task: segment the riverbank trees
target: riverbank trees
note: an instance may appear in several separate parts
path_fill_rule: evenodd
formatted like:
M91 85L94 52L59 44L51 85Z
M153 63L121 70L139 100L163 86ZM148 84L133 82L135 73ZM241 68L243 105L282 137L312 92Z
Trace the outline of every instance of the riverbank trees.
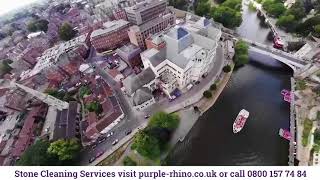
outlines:
M67 165L72 165L76 164L77 158L80 151L81 147L80 143L76 140L75 139L65 140L59 140L51 143L47 140L45 140L39 139L41 140L36 140L36 142L27 148L20 158L16 163L16 165L23 166L44 166Z
M156 160L160 157L161 153L165 151L167 148L167 146L171 136L179 124L179 116L176 114L170 114L163 112L157 112L151 117L147 127L143 130L141 131L135 136L134 141L131 147L131 148L135 150L141 155L152 160Z
M264 0L262 4L263 9L271 16L274 17L278 17L283 14L286 10L286 9L283 4L280 0Z
M224 26L228 28L234 28L240 26L240 25L242 21L241 6L242 8L241 0L228 0L224 1L219 5L212 7L211 6L210 2L207 0L199 0L197 4L195 9L195 13L200 16L206 16L212 17L215 21L220 23Z
M248 63L249 61L248 51L249 47L246 42L242 41L244 40L240 40L236 42L235 48L235 52L234 61L236 66L240 66Z
M211 16L215 21L220 22L224 26L228 28L234 28L240 26L240 25L242 22L242 18L241 9L242 7L241 0L225 0L221 5L211 8Z
M276 25L284 29L285 31L290 32L295 32L295 31L297 27L301 22L302 19L306 16L306 12L303 3L300 1L296 1L291 7L281 14L279 18L276 23Z

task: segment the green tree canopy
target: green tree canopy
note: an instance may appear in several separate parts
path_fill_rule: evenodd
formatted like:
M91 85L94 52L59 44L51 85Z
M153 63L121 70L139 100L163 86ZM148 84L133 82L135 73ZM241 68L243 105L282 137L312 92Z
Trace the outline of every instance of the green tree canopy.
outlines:
M210 90L216 90L217 89L217 85L215 83L210 86Z
M263 7L267 12L269 14L272 16L278 17L284 13L285 13L286 9L283 4L284 3L274 0L265 0L263 3Z
M32 32L36 32L37 30L37 28L35 22L30 22L27 26L28 31Z
M160 151L159 143L157 139L154 137L149 135L145 132L144 131L140 131L136 136L132 145L132 149L134 149L141 155L150 159L155 159L159 158L161 152Z
M59 29L59 35L60 39L64 40L65 41L71 40L71 39L75 37L76 33L75 29L74 31L71 25L67 23L64 23Z
M185 10L187 10L188 3L187 0L169 0L169 6L172 6L178 9Z
M319 24L315 26L314 25L314 30L313 35L317 37L320 37L320 24Z
M221 5L227 7L228 7L235 10L240 11L242 6L242 0L228 0L224 1Z
M56 156L52 155L47 153L50 143L47 141L41 140L37 140L33 145L29 146L26 150L22 155L20 159L21 160L18 160L16 164L22 166L44 166L57 165L59 162Z
M314 132L314 142L319 145L320 145L320 129L316 129Z
M226 73L230 72L231 70L231 66L229 65L227 65L223 67L223 71Z
M126 156L123 161L123 165L126 166L136 166L137 164L133 159L128 156Z
M316 15L316 16L309 18L302 23L298 24L297 29L296 27L296 32L304 36L306 36L315 31L314 26L318 25L319 23L320 25L320 15Z
M47 94L52 96L56 98L67 102L74 101L76 100L67 92L63 91L59 91L56 89L47 89L43 92L46 93L47 93Z
M284 16L280 16L276 23L276 25L281 27L285 29L286 31L290 31L290 32L294 31L298 23L297 22L294 15L282 15Z
M67 160L71 160L75 158L78 154L81 148L79 141L76 139L70 139L66 140L60 139L50 144L49 148L48 149L48 153L58 156L59 160L63 161Z
M32 32L41 31L47 32L48 28L48 26L49 22L47 20L43 19L41 19L34 21L30 22L27 26L28 31Z
M91 94L91 91L89 87L87 86L81 86L79 90L79 94L80 98L83 98L83 96Z
M197 5L197 6L195 10L195 14L197 14L199 16L204 16L209 15L211 6L210 7L210 2L209 4L208 0L204 0L200 1Z
M93 101L95 102L92 102L86 105L87 110L90 112L94 112L98 115L102 113L103 111L102 105L97 101Z
M229 7L223 6L222 5L214 8L212 8L212 10L211 15L215 21L222 23L223 25L224 26L228 28L234 28L240 26L240 25L242 22L242 16L240 12Z
M206 98L211 98L212 97L212 93L211 92L207 90L208 91L204 91L203 94L203 96Z
M305 9L303 4L302 1L297 1L286 11L286 15L291 15L295 16L295 19L299 20L305 17L306 15Z
M235 52L238 54L248 54L248 51L249 47L246 42L242 41L244 40L240 40L236 42L235 48Z
M178 127L179 123L179 116L176 114L170 114L163 112L157 112L151 117L148 125L151 127L158 127L167 129L171 131L172 131Z
M3 75L11 72L13 68L9 65L9 61L7 60L2 60L2 62L0 64L0 76L4 76Z
M241 65L246 64L249 62L248 49L249 47L246 42L245 42L241 40L237 41L237 42L235 46L235 53L234 60L237 66Z

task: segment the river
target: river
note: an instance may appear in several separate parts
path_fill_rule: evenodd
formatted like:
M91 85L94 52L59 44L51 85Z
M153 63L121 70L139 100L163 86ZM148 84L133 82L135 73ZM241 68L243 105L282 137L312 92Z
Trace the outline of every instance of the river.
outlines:
M171 152L167 160L169 165L287 165L288 159L288 152L289 142L279 137L278 132L280 128L289 128L289 104L283 101L280 93L281 89L290 89L290 78L292 71L290 68L271 58L257 54L250 53L250 63L245 66L240 68L233 73L226 87L216 102L215 105L202 115L182 143L178 143ZM259 19L255 19L255 13L250 13L244 8L243 18L245 22L238 28L238 33L246 38L258 41L264 43L268 30L261 30L259 26ZM245 126L240 133L234 134L232 130L232 125L238 113L243 108L249 111L250 115Z

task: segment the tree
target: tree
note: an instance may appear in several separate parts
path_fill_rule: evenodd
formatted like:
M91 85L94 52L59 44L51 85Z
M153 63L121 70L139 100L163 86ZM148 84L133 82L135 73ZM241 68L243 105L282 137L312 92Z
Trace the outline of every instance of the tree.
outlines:
M306 36L310 34L310 33L315 31L314 27L319 24L320 24L320 15L316 15L316 16L309 18L302 23L298 24L296 28L296 32L303 36Z
M65 140L61 139L50 144L49 148L48 149L48 153L58 156L59 160L63 161L67 160L71 160L75 158L79 152L81 148L79 141L76 139L69 139Z
M279 2L275 0L265 0L263 4L263 8L267 11L267 13L273 16L278 17L283 14L286 10L286 9L283 4L282 2Z
M315 26L314 27L314 34L313 32L314 36L319 37L320 37L320 24L319 24Z
M248 54L248 51L249 47L246 42L242 41L244 40L240 40L236 42L235 49L236 54Z
M79 90L79 94L80 98L83 98L83 96L91 94L91 91L89 87L87 86L81 86Z
M242 22L242 16L240 12L225 6L220 6L212 9L211 15L215 21L222 23L223 25L224 26L228 28L234 28L240 26L240 25Z
M49 145L50 145L48 141L41 140L37 140L34 144L28 147L17 162L16 165L25 166L44 166L57 165L60 163L59 162L56 156L47 153L47 152Z
M249 45L248 47L247 43L241 40L237 41L237 42L235 46L235 53L234 60L236 64L236 66L247 64L249 62L248 51Z
M210 90L216 90L217 86L215 83L210 86Z
M36 32L37 31L37 27L35 22L30 22L27 26L28 31L31 32Z
M50 89L47 89L43 92L47 93L47 94L52 96L61 100L63 100L64 95L65 97L65 92L61 91L56 90L58 89L54 89L48 88Z
M242 54L240 55L235 57L235 61L237 66L240 66L248 63L249 62L249 58L248 55Z
M320 145L320 129L316 129L314 132L314 142L319 145Z
M33 21L28 24L27 27L28 31L32 32L41 31L47 32L48 28L49 21L48 23L48 21L44 19L40 19L40 20Z
M297 1L286 11L286 15L294 15L296 20L299 20L305 17L306 15L305 8L302 2L303 1Z
M283 27L286 31L290 31L290 32L294 31L298 23L295 19L295 16L293 15L282 15L284 16L280 16L276 23L277 26Z
M103 111L102 106L99 102L95 101L93 102L92 102L86 105L87 110L90 112L94 112L98 115L102 113Z
M0 63L0 76L4 76L3 75L11 72L12 68L8 63L9 62L3 61Z
M136 136L133 143L131 148L137 151L141 155L150 159L155 159L159 157L160 155L160 149L158 140L154 137L149 135L145 132L144 131L140 131Z
M227 7L228 7L235 10L240 11L242 6L242 0L228 0L224 1L221 5Z
M123 165L126 166L136 166L137 164L133 159L128 156L126 156L123 161Z
M223 67L223 71L226 73L230 72L231 70L231 66L229 65L227 65Z
M48 21L44 19L41 19L37 21L36 26L39 31L42 31L47 32L48 28L49 21L48 23Z
M76 33L75 29L74 31L70 24L66 23L64 23L59 29L59 35L60 39L64 40L65 41L71 40L71 39L75 37Z
M185 0L169 0L169 6L172 6L178 9L185 10L187 10L188 2Z
M179 123L179 116L176 114L170 114L160 111L162 112L158 112L151 116L148 126L151 127L158 127L167 129L172 132L174 130L178 127Z
M206 98L211 98L212 97L212 93L211 92L207 90L208 91L204 91L203 96Z
M156 127L147 127L145 132L149 135L156 138L158 140L159 144L160 150L165 149L166 145L169 141L172 133L173 132L166 128Z
M197 6L195 10L195 14L199 16L205 16L209 14L210 10L210 2L209 4L208 0L204 1L200 1Z

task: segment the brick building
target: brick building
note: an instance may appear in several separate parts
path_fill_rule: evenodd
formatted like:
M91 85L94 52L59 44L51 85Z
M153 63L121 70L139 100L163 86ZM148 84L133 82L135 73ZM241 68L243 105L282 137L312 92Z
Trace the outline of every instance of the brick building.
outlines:
M127 17L129 22L135 25L131 26L128 32L128 35L132 44L139 46L142 50L146 49L145 39L151 35L158 33L167 28L171 27L175 25L175 20L176 18L174 12L167 8L166 1L160 0L152 0L150 1L146 1L139 3L134 6L126 8Z
M91 33L91 38L90 38L92 46L100 53L107 50L111 50L116 48L120 45L127 43L129 39L127 32L129 27L129 22L125 21L121 19L122 20L119 20L107 22L103 24L103 28L99 29L96 30Z

